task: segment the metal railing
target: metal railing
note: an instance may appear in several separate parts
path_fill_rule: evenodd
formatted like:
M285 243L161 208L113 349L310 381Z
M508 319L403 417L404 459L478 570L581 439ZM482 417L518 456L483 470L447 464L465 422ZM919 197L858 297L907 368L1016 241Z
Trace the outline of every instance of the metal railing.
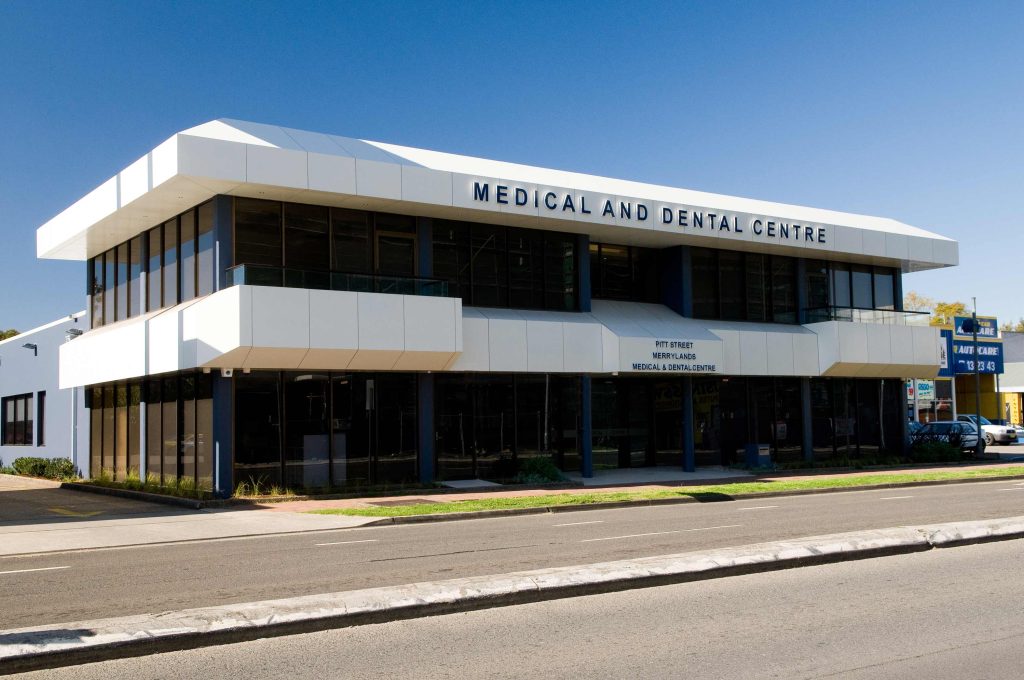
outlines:
M442 297L448 297L448 282L444 280L418 277L400 277L290 268L261 265L242 264L227 269L229 285L253 285L342 291L382 293Z
M804 308L806 323L813 323L827 321L840 321L894 325L910 325L927 324L929 312L911 311L904 311L834 306L824 306L826 307Z

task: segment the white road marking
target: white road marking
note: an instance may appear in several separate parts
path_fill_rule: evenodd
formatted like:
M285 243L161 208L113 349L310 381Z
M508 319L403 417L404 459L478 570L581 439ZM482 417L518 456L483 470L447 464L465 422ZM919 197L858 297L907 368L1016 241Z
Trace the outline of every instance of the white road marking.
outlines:
M378 539L364 539L362 540L358 540L335 542L324 543L314 544L318 547L360 543L378 542Z
M554 527L563 527L584 525L591 524L604 523L604 520L597 520L595 521L585 521L581 522L567 523L552 525Z
M911 496L906 496L884 497L877 499L880 500L888 500L905 499L912 498L915 496Z
M770 509L780 507L775 505L771 505L769 506L758 506L739 508L739 510L749 510Z
M4 571L0 571L0 575L15 574L33 572L47 571L54 570L60 570L70 568L70 564L69 566L62 566L39 568L35 568L18 570Z
M638 537L692 532L713 530L715 529L736 528L742 525L723 525L719 526L680 530L674 530L658 532L653 532L619 536L587 539L582 540L579 542L589 542L613 540Z
M1022 487L1015 487L999 489L998 491L1020 491L1024 490L1024 486L1020 486Z

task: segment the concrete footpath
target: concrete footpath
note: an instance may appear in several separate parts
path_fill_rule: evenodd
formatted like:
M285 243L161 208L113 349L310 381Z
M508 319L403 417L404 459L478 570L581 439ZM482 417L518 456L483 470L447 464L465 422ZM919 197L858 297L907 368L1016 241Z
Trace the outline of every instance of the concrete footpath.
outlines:
M1024 516L1005 519L912 526L838 534L689 553L404 585L161 613L69 623L0 632L0 674L65 666L119 657L127 657L276 636L553 599L898 554L983 542L1024 537Z

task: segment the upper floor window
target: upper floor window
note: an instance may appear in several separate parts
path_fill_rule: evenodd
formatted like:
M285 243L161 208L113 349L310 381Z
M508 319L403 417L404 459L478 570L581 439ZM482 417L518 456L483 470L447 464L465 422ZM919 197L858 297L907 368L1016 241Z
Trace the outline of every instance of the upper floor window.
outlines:
M894 268L833 262L829 264L831 286L829 304L834 307L873 310L897 310L896 282L897 272ZM822 305L810 304L813 309Z
M796 259L788 257L701 248L691 248L691 278L693 294L693 313L695 318L792 323L797 321Z
M599 243L590 243L589 250L590 262L591 296L596 299L626 300L644 302L659 302L659 270L657 249Z

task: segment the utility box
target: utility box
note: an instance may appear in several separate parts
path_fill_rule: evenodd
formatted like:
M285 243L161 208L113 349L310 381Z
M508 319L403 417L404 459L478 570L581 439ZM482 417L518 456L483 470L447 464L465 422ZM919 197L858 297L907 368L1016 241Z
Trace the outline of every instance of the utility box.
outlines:
M745 464L751 468L762 468L771 466L771 449L770 444L747 444L744 449L745 455Z

